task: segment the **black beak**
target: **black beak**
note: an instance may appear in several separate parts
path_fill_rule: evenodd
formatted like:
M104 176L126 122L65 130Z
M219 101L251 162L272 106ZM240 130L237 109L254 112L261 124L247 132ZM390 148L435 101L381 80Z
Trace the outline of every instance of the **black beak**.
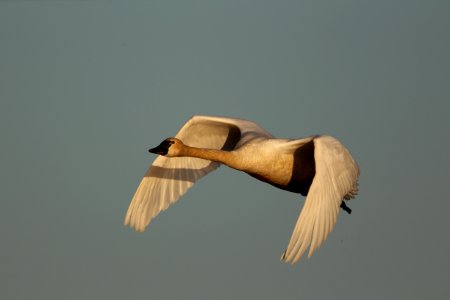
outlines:
M152 148L148 150L150 153L154 153L160 155L167 155L169 148L171 144L169 141L163 141L161 144L154 148Z
M152 148L147 151L151 153L160 154L161 152L162 151L158 149L158 147L154 147L156 148Z

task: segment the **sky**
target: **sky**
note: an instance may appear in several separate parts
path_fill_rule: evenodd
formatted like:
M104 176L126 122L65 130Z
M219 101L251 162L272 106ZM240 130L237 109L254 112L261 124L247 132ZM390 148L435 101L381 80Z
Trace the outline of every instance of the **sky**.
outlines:
M446 1L0 1L0 299L430 299L450 299L449 139L450 117L450 2ZM198 182L178 203L157 217L143 234L123 226L124 216L137 185L154 157L146 151L177 132L187 119L197 114L230 116L253 120L277 137L299 138L315 134L330 134L344 142L361 168L359 196L348 204L354 213L340 215L333 231L319 251L293 266L278 261L286 246L304 201L300 195L280 190L223 166Z

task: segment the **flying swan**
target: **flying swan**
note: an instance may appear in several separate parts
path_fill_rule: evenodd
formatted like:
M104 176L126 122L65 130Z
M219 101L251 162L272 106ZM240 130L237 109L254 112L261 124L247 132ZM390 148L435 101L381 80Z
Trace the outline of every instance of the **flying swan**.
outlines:
M343 202L356 196L358 189L359 168L347 149L337 140L331 136L321 135L312 136L301 139L277 139L254 122L241 119L210 116L194 116L184 124L175 137L165 139L160 145L148 151L159 155L149 168L137 189L127 211L124 223L139 231L143 231L153 218L179 199L199 179L224 164L232 168L246 173L278 188L306 196L305 202L292 234L290 241L281 259L292 264L297 263L309 246L308 258L323 243L335 225L340 207L349 213L352 211Z

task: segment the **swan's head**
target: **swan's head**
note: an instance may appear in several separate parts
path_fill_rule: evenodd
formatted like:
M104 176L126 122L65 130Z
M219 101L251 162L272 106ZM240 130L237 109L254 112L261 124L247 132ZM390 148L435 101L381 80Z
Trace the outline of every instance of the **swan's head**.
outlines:
M148 150L149 152L157 154L168 157L176 157L181 155L184 145L179 139L175 138L171 137L173 138L168 138L161 142L161 144L154 148Z

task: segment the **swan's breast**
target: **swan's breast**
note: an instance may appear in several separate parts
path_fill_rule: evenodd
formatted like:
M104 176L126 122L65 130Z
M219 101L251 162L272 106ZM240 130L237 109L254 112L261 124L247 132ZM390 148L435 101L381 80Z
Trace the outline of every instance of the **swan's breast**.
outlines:
M315 174L314 149L314 145L313 140L304 144L299 148L286 151L283 147L284 140L267 140L262 142L252 143L241 147L238 151L242 168L239 169L260 180L268 183L282 189L301 194L306 196Z

